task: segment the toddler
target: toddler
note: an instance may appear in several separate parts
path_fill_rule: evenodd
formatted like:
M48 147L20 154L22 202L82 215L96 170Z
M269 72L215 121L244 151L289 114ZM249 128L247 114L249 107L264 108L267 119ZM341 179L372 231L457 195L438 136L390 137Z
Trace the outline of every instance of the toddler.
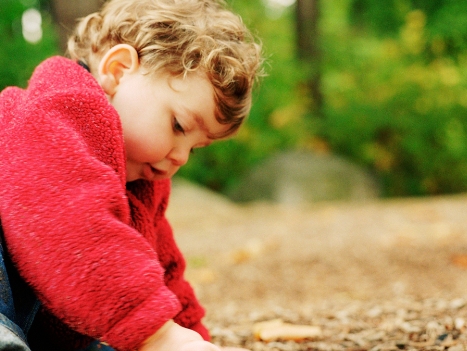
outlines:
M253 84L261 73L261 50L239 18L218 0L109 0L100 11L81 20L68 44L69 58L53 57L38 65L25 90L10 86L0 94L0 214L4 263L0 260L0 325L0 335L11 333L29 344L30 350L81 350L97 339L117 350L182 350L189 351L220 350L209 342L209 334L202 322L204 311L184 277L185 262L174 241L171 228L165 217L170 188L170 179L187 160L193 150L234 135L250 111Z

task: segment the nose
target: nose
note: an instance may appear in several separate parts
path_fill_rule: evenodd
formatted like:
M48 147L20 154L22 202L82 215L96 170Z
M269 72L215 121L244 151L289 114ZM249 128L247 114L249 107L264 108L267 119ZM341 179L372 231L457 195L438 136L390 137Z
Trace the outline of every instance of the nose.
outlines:
M191 149L186 149L185 151L185 148L178 147L171 150L168 156L169 160L176 166L180 167L186 164L188 161Z

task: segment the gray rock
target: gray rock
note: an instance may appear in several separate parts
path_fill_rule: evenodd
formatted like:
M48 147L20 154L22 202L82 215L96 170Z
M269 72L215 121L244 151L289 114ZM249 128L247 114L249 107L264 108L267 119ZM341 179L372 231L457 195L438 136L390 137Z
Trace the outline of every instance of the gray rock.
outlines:
M305 203L313 203L321 201L346 200L353 201L362 201L379 197L380 191L377 181L364 169L338 156L327 154L315 154L308 152L291 151L276 154L255 168L241 181L239 185L228 194L231 199L238 202L261 201L271 201L280 203L297 205Z

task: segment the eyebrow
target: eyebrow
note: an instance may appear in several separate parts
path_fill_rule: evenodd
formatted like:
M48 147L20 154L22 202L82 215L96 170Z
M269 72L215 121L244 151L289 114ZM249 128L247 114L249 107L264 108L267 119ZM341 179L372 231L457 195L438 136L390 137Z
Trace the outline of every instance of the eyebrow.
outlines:
M198 114L194 114L194 117L195 121L200 129L207 134L207 137L212 140L215 140L220 138L219 136L210 132L207 127L205 123L204 124L204 119L199 115Z
M203 119L200 115L196 114L194 114L194 118L199 128L203 131L210 135L212 135L211 134L205 124Z
M205 123L203 118L199 113L190 111L186 108L182 108L182 110L189 115L193 117L197 125L201 130L207 134L208 139L212 140L216 140L221 139L225 137L224 133L215 134L211 133Z

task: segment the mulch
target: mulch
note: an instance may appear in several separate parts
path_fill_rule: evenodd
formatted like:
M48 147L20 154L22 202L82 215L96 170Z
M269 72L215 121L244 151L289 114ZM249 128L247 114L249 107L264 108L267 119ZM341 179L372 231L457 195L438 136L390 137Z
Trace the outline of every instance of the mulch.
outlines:
M381 200L363 203L323 203L298 207L286 207L275 204L259 203L239 206L217 195L193 186L175 186L168 215L175 231L177 240L188 261L187 277L207 311L205 322L210 328L214 342L220 345L244 347L253 351L301 350L434 350L467 351L467 195L419 199ZM286 338L265 341L258 339L254 332L255 324L276 319L295 325L318 326L322 332L319 336L297 340Z
M420 300L405 297L376 302L350 301L342 302L328 301L312 307L308 306L307 311L301 311L278 308L265 312L255 312L248 314L236 314L234 318L226 316L211 316L209 322L215 344L227 346L241 346L254 351L309 351L313 350L332 351L351 350L355 351L412 350L436 350L463 351L467 349L467 307L466 300L460 298L451 300L446 300L441 298ZM278 317L287 322L299 325L304 324L320 326L322 330L322 336L313 339L296 341L290 340L279 340L264 342L255 338L253 331L253 324Z

